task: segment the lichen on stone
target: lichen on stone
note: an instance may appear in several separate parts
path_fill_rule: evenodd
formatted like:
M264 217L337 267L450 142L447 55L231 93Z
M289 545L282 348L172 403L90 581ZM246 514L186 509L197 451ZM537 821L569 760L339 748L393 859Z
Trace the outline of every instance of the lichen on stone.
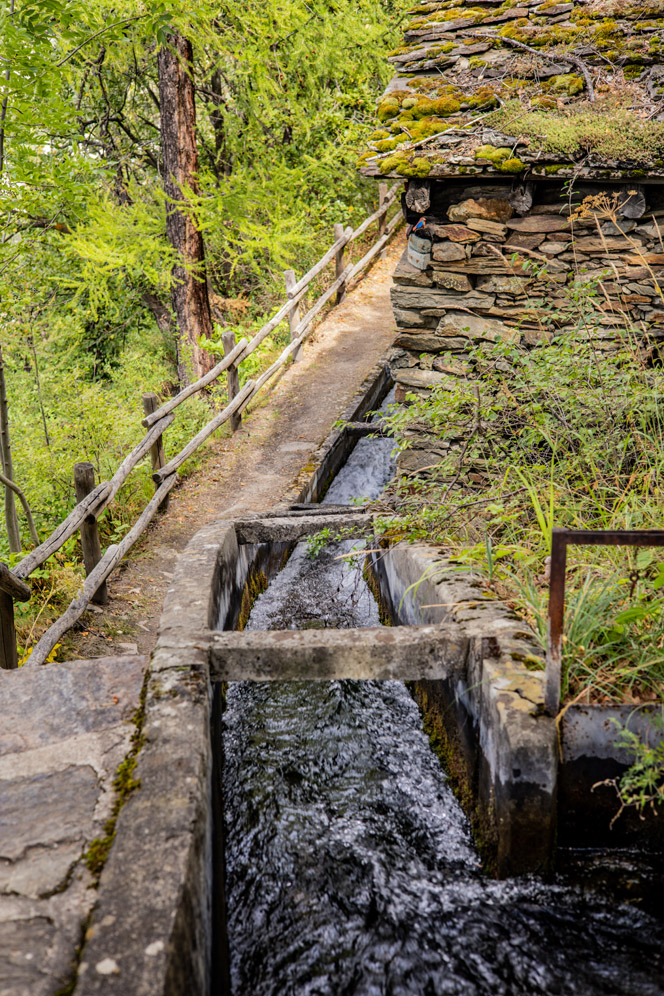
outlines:
M527 8L518 0L506 0L501 5L482 6L461 0L444 0L415 5L398 54L399 73L378 105L378 120L390 130L391 136L373 134L371 143L390 141L406 146L447 130L468 135L473 141L445 142L450 173L465 172L478 162L486 172L519 172L530 164L539 172L554 164L565 167L583 159L584 175L618 168L623 176L633 176L658 157L663 144L662 123L655 120L664 94L664 76L660 68L664 43L664 0L577 2L567 11L560 12L560 0L549 0ZM516 141L508 156L477 157L474 150L488 144L481 133L489 126ZM382 157L394 153L394 147L372 145L369 168L384 175ZM417 159L441 156L435 140L418 151Z

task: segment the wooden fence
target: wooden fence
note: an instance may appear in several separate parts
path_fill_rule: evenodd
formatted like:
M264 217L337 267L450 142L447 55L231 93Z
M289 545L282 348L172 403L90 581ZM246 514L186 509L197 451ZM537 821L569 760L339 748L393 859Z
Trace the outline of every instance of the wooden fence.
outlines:
M292 270L285 273L286 301L269 322L250 340L243 338L235 344L233 332L223 335L224 357L211 371L159 407L157 395L143 395L145 416L141 424L149 431L122 462L111 479L95 485L91 464L77 464L75 468L76 506L43 543L38 545L11 570L0 562L0 668L10 669L18 667L13 601L28 601L32 592L25 580L51 556L76 532L80 532L86 576L83 587L62 616L55 621L34 646L26 665L44 664L62 636L74 625L93 600L103 604L107 601L105 581L143 532L158 511L167 508L169 493L178 479L177 470L215 430L230 420L232 430L239 428L242 411L291 356L297 361L304 340L312 330L314 319L332 298L339 304L349 285L385 247L403 218L400 209L388 223L387 218L401 185L399 181L389 191L386 184L380 184L379 207L354 230L339 224L334 226L334 243L315 265L298 280ZM101 553L97 520L112 501L131 473L150 452L156 492L133 526L120 542ZM162 438L164 432L173 422L175 409L188 398L209 386L225 372L227 376L228 404L197 433L182 450L166 462ZM238 367L286 317L290 328L290 343L268 369L240 389ZM335 265L335 279L304 315L300 314L302 302L312 281L333 261ZM345 251L347 246L366 232L375 222L378 227L378 239L357 263L345 265Z

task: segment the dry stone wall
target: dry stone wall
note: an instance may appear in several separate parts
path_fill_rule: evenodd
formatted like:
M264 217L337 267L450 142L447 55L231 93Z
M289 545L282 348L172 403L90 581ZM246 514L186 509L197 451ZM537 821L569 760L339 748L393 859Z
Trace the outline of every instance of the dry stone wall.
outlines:
M502 341L528 348L550 345L560 333L572 330L580 337L592 338L599 350L616 349L628 326L637 330L640 348L653 354L664 335L664 298L658 284L664 285L664 186L580 184L567 193L561 183L514 184L510 181L470 185L454 181L410 180L402 202L407 221L415 230L393 276L392 300L398 333L389 361L397 387L397 401L404 401L409 392L421 392L469 372L469 353L478 343ZM585 323L579 321L579 310L568 290L578 280L593 283L595 304Z

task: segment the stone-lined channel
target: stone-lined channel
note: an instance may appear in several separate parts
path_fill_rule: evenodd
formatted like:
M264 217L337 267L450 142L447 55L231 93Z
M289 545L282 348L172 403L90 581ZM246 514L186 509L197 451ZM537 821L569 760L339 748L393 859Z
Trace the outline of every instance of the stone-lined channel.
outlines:
M649 915L563 881L545 882L534 877L497 883L483 876L465 818L423 730L420 714L405 685L399 682L302 682L229 684L221 734L225 868L226 928L232 996L406 996L485 996L595 996L659 996L664 993L664 923ZM378 625L378 608L357 564L338 558L352 550L352 542L332 543L313 557L302 542L253 607L247 629L349 628ZM325 495L328 504L379 495L391 473L390 440L362 439Z

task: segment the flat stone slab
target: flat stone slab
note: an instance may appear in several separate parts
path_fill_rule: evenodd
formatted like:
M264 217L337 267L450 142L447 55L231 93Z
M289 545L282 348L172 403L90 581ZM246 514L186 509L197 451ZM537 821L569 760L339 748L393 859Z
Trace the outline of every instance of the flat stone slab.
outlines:
M143 656L131 655L0 672L0 996L51 996L71 979L82 931L96 898L93 880L82 858L91 840L101 837L114 800L113 778L120 763L128 753L147 662Z
M294 542L327 528L342 531L346 535L361 536L373 532L373 519L365 512L358 511L343 514L333 513L327 515L319 512L310 516L305 515L235 520L235 529L238 543L285 542Z
M415 626L342 629L218 632L213 634L211 642L211 678L218 681L321 680L407 680L419 678L438 679L446 678L465 666L468 650L468 640L463 638L456 626Z

